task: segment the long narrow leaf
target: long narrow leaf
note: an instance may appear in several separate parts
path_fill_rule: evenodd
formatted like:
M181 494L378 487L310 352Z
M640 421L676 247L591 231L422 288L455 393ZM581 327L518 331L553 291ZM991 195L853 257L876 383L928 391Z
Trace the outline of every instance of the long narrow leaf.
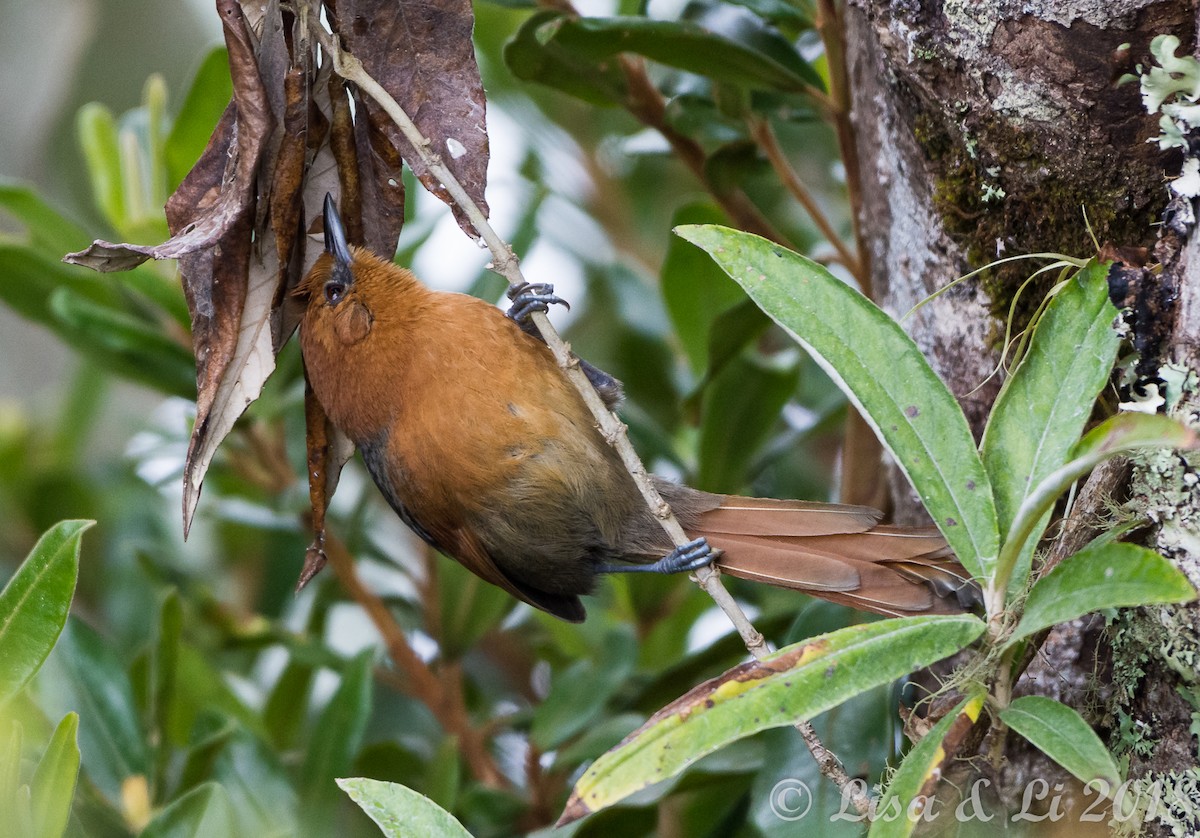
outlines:
M763 660L744 664L700 685L656 713L646 724L596 761L578 781L558 824L565 824L617 802L640 789L673 776L706 755L734 741L762 730L806 720L859 694L958 651L983 633L984 624L972 615L897 618L846 628L785 648Z
M80 752L77 740L79 717L74 713L69 713L59 723L35 771L31 789L31 801L34 824L39 838L59 838L65 831L70 813L80 765Z
M1121 782L1120 772L1112 756L1098 736L1076 710L1048 697L1030 695L1016 699L1000 713L1001 720L1084 783L1100 780L1107 782L1109 788L1116 788Z
M677 234L707 251L762 309L812 354L863 414L917 490L927 509L966 569L976 577L990 578L999 543L996 513L987 476L961 409L907 334L882 310L816 263L757 236L712 225L677 227Z
M986 697L980 694L964 700L938 722L908 753L888 785L876 808L877 816L872 822L867 838L907 838L913 831L917 821L907 816L915 800L921 795L929 796L934 792L939 771L947 756L945 745L948 739L962 738L979 717Z
M1006 645L1010 645L1042 629L1100 609L1164 603L1186 602L1196 598L1196 592L1184 574L1164 557L1140 546L1121 543L1109 543L1086 548L1063 561L1035 584L1026 601L1024 615Z
M90 521L62 521L44 534L0 594L0 706L20 690L37 671L57 641L65 625L78 574L78 563L82 533L94 523Z
M1111 418L1095 428L1076 444L1067 463L1049 474L1026 497L1014 517L998 561L993 592L1005 589L1025 544L1041 518L1062 493L1101 462L1119 454L1143 448L1195 448L1198 440L1197 434L1186 426L1166 416L1124 413Z
M1109 378L1120 338L1111 325L1118 312L1108 297L1107 266L1093 262L1055 295L1035 330L1027 353L1005 384L997 398L980 446L995 498L1000 532L1007 532L1022 501L1048 474L1061 466L1082 432L1094 402ZM1029 537L1011 582L1024 585L1033 546L1048 520L1044 515Z

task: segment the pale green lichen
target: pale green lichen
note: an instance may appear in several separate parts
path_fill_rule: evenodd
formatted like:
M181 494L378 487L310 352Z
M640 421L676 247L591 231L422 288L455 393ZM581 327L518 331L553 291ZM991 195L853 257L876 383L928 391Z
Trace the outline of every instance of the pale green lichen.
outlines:
M1160 149L1181 148L1188 149L1187 132L1200 127L1200 64L1193 56L1175 56L1181 42L1175 35L1159 35L1151 41L1150 51L1158 66L1139 68L1142 100L1148 114L1162 113L1159 136L1150 139L1159 143ZM1190 155L1185 161L1180 176L1171 182L1170 189L1177 194L1191 199L1200 195L1200 159Z

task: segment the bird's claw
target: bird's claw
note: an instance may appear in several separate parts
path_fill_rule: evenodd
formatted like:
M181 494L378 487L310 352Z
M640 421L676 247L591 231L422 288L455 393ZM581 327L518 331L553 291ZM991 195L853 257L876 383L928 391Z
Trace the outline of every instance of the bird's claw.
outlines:
M507 313L508 317L520 324L526 323L531 314L536 311L547 312L551 304L563 304L569 311L570 307L568 302L554 294L553 285L546 283L530 283L526 282L511 289L508 293L512 303Z
M710 564L720 555L720 551L713 549L702 536L676 548L655 562L648 564L626 564L620 565L606 564L599 567L599 572L607 573L647 572L669 574L693 571Z

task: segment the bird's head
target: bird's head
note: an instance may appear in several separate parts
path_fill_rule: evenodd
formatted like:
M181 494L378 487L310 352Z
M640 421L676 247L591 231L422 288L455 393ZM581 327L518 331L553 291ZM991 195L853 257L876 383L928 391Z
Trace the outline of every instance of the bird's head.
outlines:
M369 302L369 283L361 283L358 278L364 274L361 263L366 253L349 245L345 229L331 195L327 194L324 203L324 232L325 250L294 292L308 301L303 328L305 333L345 345L357 344L371 333L374 317Z

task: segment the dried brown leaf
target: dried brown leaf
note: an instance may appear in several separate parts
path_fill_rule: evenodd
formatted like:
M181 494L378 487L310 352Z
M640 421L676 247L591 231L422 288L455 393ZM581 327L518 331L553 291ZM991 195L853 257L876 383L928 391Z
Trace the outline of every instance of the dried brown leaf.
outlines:
M424 136L431 139L432 147L486 215L485 188L489 153L486 129L486 102L472 43L473 14L470 0L408 0L399 4L386 0L338 0L334 20L345 46L362 62L365 70L383 86L409 114ZM372 126L383 133L426 187L453 208L460 226L473 237L476 232L442 186L428 171L398 128L383 115L372 101L365 104Z

